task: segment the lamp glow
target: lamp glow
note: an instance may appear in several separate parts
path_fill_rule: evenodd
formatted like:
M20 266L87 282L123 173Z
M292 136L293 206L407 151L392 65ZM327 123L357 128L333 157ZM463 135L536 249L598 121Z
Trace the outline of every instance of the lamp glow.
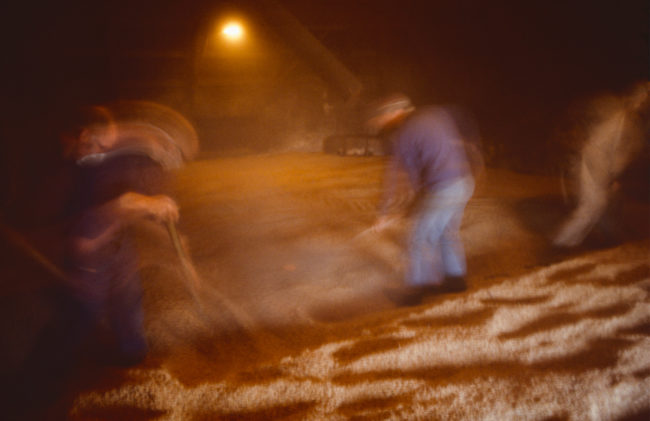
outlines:
M221 32L223 36L227 39L231 41L238 41L242 39L244 34L244 29L242 25L237 22L228 22L223 28Z

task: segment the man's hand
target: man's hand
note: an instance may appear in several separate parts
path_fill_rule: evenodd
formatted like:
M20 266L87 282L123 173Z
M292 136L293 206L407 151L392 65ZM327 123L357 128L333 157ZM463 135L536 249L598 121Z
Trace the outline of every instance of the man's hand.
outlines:
M162 195L148 196L132 192L128 192L121 196L119 200L120 210L126 213L131 217L150 217L160 223L177 222L179 218L179 211L176 202L168 196Z
M377 218L375 223L370 228L372 232L378 233L384 230L391 225L393 225L397 219L397 217L388 215L382 215Z
M150 211L150 215L156 220L161 223L172 222L177 222L179 218L179 211L178 206L174 200L171 197L163 195L158 195L150 198L151 202Z

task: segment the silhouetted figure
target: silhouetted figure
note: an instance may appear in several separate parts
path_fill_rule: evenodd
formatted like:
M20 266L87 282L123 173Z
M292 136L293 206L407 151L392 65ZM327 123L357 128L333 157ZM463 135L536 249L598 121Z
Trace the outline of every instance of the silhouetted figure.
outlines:
M74 183L66 209L66 218L70 221L65 243L64 264L65 278L49 291L55 305L54 317L42 333L32 353L27 359L16 389L17 405L28 405L32 398L36 403L53 399L69 372L85 357L83 351L94 350L93 358L109 364L132 365L143 361L148 349L143 326L142 288L138 271L139 258L132 234L132 227L146 218L163 224L178 221L179 213L176 202L163 191L166 176L165 169L179 165L196 146L183 150L182 140L173 139L161 126L137 117L128 120L118 114L125 111L124 106L111 109L102 105L87 109L80 124L63 135L64 153L71 162ZM89 339L103 338L93 348L89 348ZM194 137L189 143L197 144ZM98 335L97 331L111 334ZM128 109L138 110L137 105Z
M560 227L553 240L554 245L562 247L578 246L601 220L611 202L611 198L619 188L618 179L635 157L643 148L648 136L647 132L650 102L650 82L636 84L629 94L609 102L606 107L598 109L599 118L589 129L586 140L582 146L579 158L572 167L573 181L576 187L576 207Z

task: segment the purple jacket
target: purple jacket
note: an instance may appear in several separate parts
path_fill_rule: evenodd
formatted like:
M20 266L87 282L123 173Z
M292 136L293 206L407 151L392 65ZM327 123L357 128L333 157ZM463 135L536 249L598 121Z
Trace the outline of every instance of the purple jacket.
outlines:
M396 188L397 173L400 168L406 171L415 190L425 189L432 191L449 181L471 175L471 170L466 155L464 143L452 115L442 107L430 107L415 112L392 134L393 156L388 168L386 176L384 200L379 210L385 211L389 200L393 195Z

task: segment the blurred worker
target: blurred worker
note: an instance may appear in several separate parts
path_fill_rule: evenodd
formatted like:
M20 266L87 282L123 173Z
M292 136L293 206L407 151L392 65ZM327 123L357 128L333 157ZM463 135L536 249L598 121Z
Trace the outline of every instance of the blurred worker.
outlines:
M571 169L573 174L577 197L577 205L571 214L561 226L553 239L555 246L568 247L579 245L603 217L613 196L620 187L618 179L636 156L643 148L649 133L647 132L650 107L650 83L644 82L635 85L628 95L617 98L596 110L598 117L587 133L587 137L581 149L579 158Z
M126 152L120 153L124 139L120 126L111 119L110 111L97 106L93 111L101 118L104 113L105 121L95 121L81 128L67 152L77 163L77 184L73 194L70 211L74 216L74 222L69 234L66 257L68 270L73 284L66 286L72 299L70 303L76 315L71 325L83 331L105 317L115 336L116 357L126 364L139 362L144 356L147 348L143 330L142 294L138 272L138 258L133 240L129 235L129 226L144 218L150 218L160 223L175 222L179 216L177 205L171 197L162 194L163 170L160 164L147 155ZM113 156L97 157L112 152Z
M85 111L80 122L63 135L64 153L71 162L74 174L69 203L66 210L66 218L70 221L65 246L65 278L53 288L54 316L37 343L31 356L27 358L20 393L32 395L50 395L58 388L57 384L75 364L95 328L105 326L110 335L102 334L98 354L102 361L120 365L132 365L142 361L148 349L143 327L142 288L138 272L139 260L132 228L146 219L162 224L176 222L179 217L178 206L171 197L163 193L166 165L176 162L184 154L176 139L172 139L165 130L146 122L116 120L114 110L98 105Z
M422 294L428 292L456 292L465 290L466 263L463 246L458 235L464 209L474 191L474 181L461 134L450 110L443 107L431 107L416 111L408 97L398 94L381 101L375 108L368 122L375 130L391 130L393 154L386 173L384 194L380 206L380 214L374 226L376 230L383 230L393 218L388 212L391 199L395 194L400 170L406 171L411 184L420 197L418 209L408 247L409 262L406 277L408 293L405 297L406 303L417 303Z

